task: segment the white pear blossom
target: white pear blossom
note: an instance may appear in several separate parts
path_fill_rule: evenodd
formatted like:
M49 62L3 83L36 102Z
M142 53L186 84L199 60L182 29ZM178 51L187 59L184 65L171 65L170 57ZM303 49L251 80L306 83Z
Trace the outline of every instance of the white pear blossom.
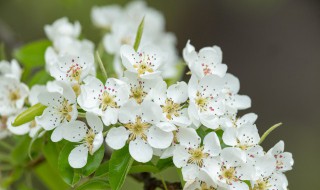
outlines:
M216 182L212 180L208 174L204 170L200 170L198 174L194 180L187 181L183 189L184 190L217 190L217 189L221 190L225 190L225 188L219 187L218 186Z
M23 83L21 83L18 79L10 77L5 77L1 76L0 79L0 115L5 116L9 116L13 114L17 114L23 107L26 99L28 95L29 91L28 87Z
M119 110L129 99L129 89L128 85L124 82L120 80L113 78L109 78L104 85L101 81L94 77L89 76L83 80L85 84L81 86L81 93L78 98L78 103L82 109L86 111L90 111L102 117L103 123L107 126L117 123Z
M125 73L124 71L124 76L121 80L125 82L129 85L130 91L130 96L129 94L130 99L134 99L138 104L140 104L145 100L152 100L157 94L162 93L163 89L166 89L166 84L163 80L162 78L158 77L154 79L144 79L139 77L134 73L126 71Z
M251 107L251 98L245 95L239 95L238 93L240 89L240 83L238 78L231 74L227 73L223 78L221 78L223 85L222 91L224 104L226 105L229 113L235 113L239 110L247 109L247 108Z
M223 141L225 144L233 147L237 147L241 149L242 150L246 151L250 149L255 146L257 146L260 140L260 137L258 133L258 129L257 129L256 125L247 125L240 128L227 128L224 132L222 137Z
M35 120L32 121L21 125L19 126L12 126L12 124L15 119L17 115L13 115L15 116L10 116L7 120L7 124L8 130L12 133L16 135L24 135L28 133L31 138L35 138L34 137L43 135L45 133L39 133L42 128L41 126L37 124ZM38 95L46 91L46 87L43 85L34 85L30 90L28 100L31 106L35 105L35 104L39 103L38 99ZM21 112L25 110L23 109L22 109Z
M86 165L87 161L88 154L92 155L100 148L103 143L103 135L102 133L103 129L103 125L99 117L92 113L88 112L86 114L86 119L89 126L87 126L84 122L76 120L69 123L64 124L62 129L63 133L63 138L71 142L81 143L73 149L69 155L68 160L71 167L76 168L81 168Z
M203 145L201 145L201 138L197 134L195 130L191 128L180 128L177 137L180 144L176 146L176 147L173 153L173 162L177 168L182 168L182 173L185 181L194 180L201 168L205 168L212 161L214 157L218 156L221 150L219 139L215 132L210 132L212 133L207 134L203 140Z
M163 130L168 131L172 131L177 129L176 126L181 127L188 127L191 123L188 116L188 111L187 106L184 106L188 98L188 85L184 82L179 82L173 85L171 85L167 90L165 85L157 91L154 91L151 93L152 99L154 102L161 106L164 120L160 122L157 126Z
M223 120L224 120L222 125L221 126L222 129L225 130L232 127L235 128L240 128L247 125L254 124L258 117L257 114L253 113L247 113L241 117L237 117L236 114L233 114L229 116L225 116Z
M22 71L20 66L17 61L13 59L13 60L10 62L4 60L0 61L0 77L10 77L15 78L19 80L20 80Z
M93 24L97 27L108 29L110 29L113 24L115 24L115 20L116 21L122 16L123 12L120 6L116 5L107 5L109 6L104 6L100 7L94 6L92 9L91 14L91 18L93 22Z
M210 75L203 77L200 81L193 75L192 75L188 85L189 103L188 111L190 119L197 128L202 124L209 128L215 129L219 127L220 118L225 112L225 106L223 103L221 96L221 92L223 87L222 81L219 76L214 75Z
M52 134L51 140L55 142L62 140L62 135L61 126L66 123L69 123L76 120L78 115L76 100L76 96L71 86L67 83L60 81L55 82L60 85L62 89L63 89L61 93L57 92L43 92L38 96L39 102L48 107L44 111L42 115L35 118L36 123L41 126L46 130L50 130L55 129Z
M57 20L51 25L46 25L44 29L45 29L45 32L48 38L53 41L60 37L65 36L75 38L79 37L81 30L81 26L79 22L77 21L73 24L69 22L68 18L64 17Z
M50 73L56 80L69 82L73 84L80 84L83 80L83 79L89 75L94 67L94 58L93 54L88 52L88 53L77 56L68 55L68 54L59 57L57 61L50 69ZM76 90L75 88L75 91L80 90L80 88L78 85Z
M11 135L11 132L8 130L7 125L7 119L9 119L5 116L0 116L0 140L1 140Z
M158 50L151 46L147 46L143 47L139 50L136 52L133 48L133 47L127 45L123 45L121 48L121 56L123 65L125 66L128 71L135 73L137 73L139 77L147 79L150 79L158 77L161 73L158 69L163 63L163 58L161 54L160 54Z
M211 176L212 180L217 181L220 186L230 189L243 190L249 190L249 186L242 180L251 180L255 177L255 173L254 168L250 165L246 164L246 157L245 153L238 148L228 147L230 148L224 148L221 152L220 156L214 159L204 170Z
M222 61L222 52L219 46L208 47L202 48L199 52L199 53L196 52L194 46L191 45L189 40L186 45L186 46L183 51L183 55L184 59L188 65L192 73L196 75L197 77L201 79L205 76L213 74L222 77L226 74L227 69L227 65L223 64Z
M268 151L268 154L270 154L275 157L276 161L276 170L280 172L285 172L291 170L292 170L292 166L294 163L294 161L292 157L292 154L288 152L284 152L284 143L283 141L279 141L275 146Z
M256 172L257 179L256 180L252 180L251 183L252 189L256 190L276 190L274 189L281 190L286 190L288 185L287 179L286 179L285 175L280 173L276 173L276 159L270 154L266 154L266 155L253 159L255 160L254 165Z
M129 145L129 150L130 154L136 161L145 163L151 160L153 153L153 148L166 148L170 146L173 139L173 134L160 130L154 125L159 122L159 115L161 115L161 108L153 102L149 101L145 101L141 104L137 104L137 102L133 100L129 100L129 102L122 107L119 114L119 120L122 124L122 126L114 128L111 128L106 137L106 141L109 146L114 149L120 149L125 146L128 141Z

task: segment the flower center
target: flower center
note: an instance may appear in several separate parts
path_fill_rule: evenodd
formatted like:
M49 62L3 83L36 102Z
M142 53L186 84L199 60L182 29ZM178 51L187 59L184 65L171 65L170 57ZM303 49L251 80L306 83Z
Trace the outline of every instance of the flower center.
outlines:
M62 106L60 110L59 111L62 115L62 117L61 124L64 119L68 121L69 122L71 121L72 117L69 113L73 111L72 104L70 104L69 105L68 100L64 99L62 103Z
M203 182L202 181L200 187L202 188L200 189L197 188L196 190L215 190L217 189L213 187L208 185L207 183Z
M9 96L9 100L13 102L15 102L21 98L20 93L21 92L17 89L15 90L10 92Z
M207 109L207 105L208 99L202 96L201 96L200 92L197 92L197 96L196 97L195 102L198 106L199 107L201 112L206 111Z
M208 153L204 153L203 151L204 147L200 147L196 149L189 149L188 153L191 155L188 161L189 164L195 164L199 166L200 167L204 166L203 165L203 160L209 156L209 154Z
M146 55L142 53L139 53L140 59L140 61L137 61L136 64L133 65L134 68L137 69L138 74L139 76L146 73L147 72L151 73L155 71L153 70L152 66L153 66L151 62L150 57L149 55Z
M141 117L137 117L135 123L129 123L124 125L131 133L129 139L129 141L135 140L138 137L142 138L143 140L147 140L147 135L145 134L147 130L151 125L149 123L143 122L141 121Z
M131 38L127 36L128 37L125 37L121 38L121 44L124 45L125 44L130 45L131 43Z
M142 86L139 86L135 88L131 88L131 93L130 98L134 98L135 99L137 103L141 104L144 98L147 94L148 93L144 92Z
M1 120L0 121L1 121L0 126L0 131L2 129L6 129L7 127L7 120L8 118L4 116L1 116Z
M81 89L79 84L77 83L73 85L72 88L76 95L77 96L79 96L81 92Z
M202 68L203 68L204 75L207 75L211 73L211 70L208 65L204 64L202 64Z
M95 136L95 134L92 129L89 129L87 132L86 136L85 137L85 141L87 146L89 150L89 152L92 156L93 154L93 144Z
M266 190L270 187L271 187L268 183L268 181L258 180L256 184L254 185L253 190Z
M178 117L180 115L179 112L181 108L179 104L173 102L172 100L168 99L167 99L164 106L162 106L163 113L167 113L166 114L167 119L171 120L173 115L176 117Z
M232 167L228 169L227 170L224 166L222 170L222 175L220 177L221 179L225 179L227 184L231 184L234 181L238 181L238 179L235 175L235 169L236 168Z
M32 120L30 124L29 128L31 128L31 129L36 127L37 125L36 121L34 120Z
M114 99L115 97L111 95L107 92L106 91L102 94L101 98L101 102L100 107L104 112L108 107L114 108L118 108L117 104Z
M66 76L70 78L71 82L73 80L80 82L80 78L82 71L82 67L81 67L77 64L72 64L74 65L70 66L69 70L67 72Z

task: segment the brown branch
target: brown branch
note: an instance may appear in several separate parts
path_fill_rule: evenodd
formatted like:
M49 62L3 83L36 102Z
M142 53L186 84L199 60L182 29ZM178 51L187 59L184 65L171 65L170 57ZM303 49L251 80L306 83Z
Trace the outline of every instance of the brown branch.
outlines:
M152 178L150 173L143 172L145 173L133 174L129 175L137 181L144 183L144 190L154 190L157 188L163 189L163 190L167 189L164 186L164 185L161 180L157 179L153 177ZM181 190L182 188L182 186L180 182L171 182L165 181L165 183L167 187L168 190Z
M39 165L45 161L45 158L42 156L41 156L36 159L32 160L28 163L26 167L29 168L34 168Z

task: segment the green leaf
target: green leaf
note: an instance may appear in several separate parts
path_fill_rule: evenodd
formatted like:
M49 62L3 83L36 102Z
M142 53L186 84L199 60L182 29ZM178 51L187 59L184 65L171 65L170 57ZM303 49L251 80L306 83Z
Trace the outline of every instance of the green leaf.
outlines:
M28 84L30 88L36 84L40 85L43 84L43 85L47 83L49 80L53 79L47 72L46 70L41 70L35 74L31 79Z
M41 105L43 104L38 103L24 111L16 117L16 118L12 124L12 126L19 126L26 123L31 122L37 116L43 115L42 114L43 112L46 107L47 106Z
M29 136L25 135L15 147L11 153L11 163L14 165L22 165L26 160L28 156L28 148L31 141L31 138Z
M164 159L160 159L157 163L156 166L160 172L161 171L162 171L170 167L174 166L172 159L172 157Z
M201 138L201 139L205 139L204 138L207 134L207 132L200 126L196 131L197 133Z
M146 18L143 18L139 25L136 36L134 46L134 50L137 51L139 47L141 40L144 28L144 19Z
M2 186L5 190L6 189L11 186L11 184L18 180L19 180L22 175L24 171L21 167L19 167L14 170L13 171L8 177L1 179L1 185L0 190Z
M48 40L40 40L28 44L21 47L14 52L14 57L24 65L24 66L29 68L37 66L43 66L45 63L45 59L44 57L47 47L51 46L51 42Z
M95 173L95 176L107 176L109 173L109 161L107 161L105 162L99 166Z
M105 190L110 189L110 185L109 184L106 180L98 179L90 179L90 180L83 184L77 188L75 189L78 190Z
M57 143L52 142L49 137L49 139L43 146L42 150L43 154L46 159L46 160L52 168L56 170L57 173L58 171L58 159L60 150L57 144Z
M88 176L95 172L99 167L101 162L102 162L104 156L104 152L105 152L104 146L102 146L92 155L89 154L87 163L83 169L82 167L82 173L84 176Z
M111 156L111 158L109 162L109 177L110 183L112 190L117 190L121 189L122 186L129 171L134 160L133 159L129 154L128 145L125 146L125 147L119 150L114 151Z
M58 169L61 176L64 181L71 186L73 186L79 181L81 177L78 170L75 169L70 166L68 161L68 157L70 153L75 147L76 146L72 143L66 143L65 145L60 152L58 160Z
M57 173L57 168L53 168L48 162L44 162L46 163L41 164L35 168L34 167L34 171L36 175L41 181L43 183L47 186L49 190L59 190L68 189L69 186L62 180L58 172Z
M160 172L158 168L151 163L147 164L143 164L137 165L133 165L130 170L129 173L140 173L145 172L156 173Z

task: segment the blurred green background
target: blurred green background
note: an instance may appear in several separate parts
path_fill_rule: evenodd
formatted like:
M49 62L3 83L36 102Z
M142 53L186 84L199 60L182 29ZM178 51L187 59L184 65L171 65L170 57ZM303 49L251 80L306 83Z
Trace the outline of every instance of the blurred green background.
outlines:
M224 62L229 66L229 71L240 78L242 88L240 93L249 95L252 99L253 105L249 111L256 112L259 116L257 124L261 134L272 125L279 122L285 123L265 141L263 145L266 150L280 140L284 140L286 144L286 150L293 153L295 161L294 170L287 174L290 190L313 189L320 190L319 176L320 167L319 163L320 102L320 0L244 0L240 1L228 0L221 1L215 0L208 1L184 0L154 0L147 3L165 14L167 24L167 30L173 32L177 35L179 52L181 52L187 40L191 39L197 49L215 44L221 46L224 54ZM0 0L0 41L5 43L9 51L24 43L39 39L45 38L43 26L63 16L69 17L72 21L77 20L81 22L84 36L96 42L101 38L100 32L93 27L90 18L90 13L92 5L125 4L127 0ZM123 189L142 189L133 182L129 181ZM163 176L177 180L176 174L168 170Z

